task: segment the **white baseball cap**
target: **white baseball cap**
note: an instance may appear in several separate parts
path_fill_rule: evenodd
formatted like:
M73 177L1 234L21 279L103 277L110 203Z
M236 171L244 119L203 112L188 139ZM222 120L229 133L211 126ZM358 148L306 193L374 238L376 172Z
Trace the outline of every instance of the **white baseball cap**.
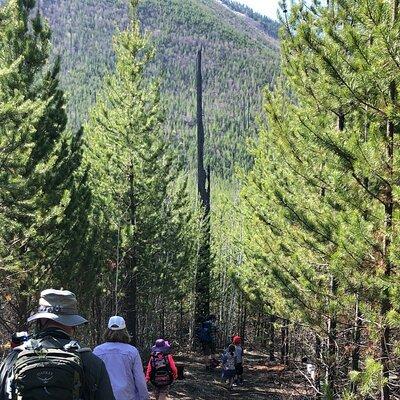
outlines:
M126 328L126 324L124 318L120 316L111 316L108 323L108 328L111 330L121 330Z

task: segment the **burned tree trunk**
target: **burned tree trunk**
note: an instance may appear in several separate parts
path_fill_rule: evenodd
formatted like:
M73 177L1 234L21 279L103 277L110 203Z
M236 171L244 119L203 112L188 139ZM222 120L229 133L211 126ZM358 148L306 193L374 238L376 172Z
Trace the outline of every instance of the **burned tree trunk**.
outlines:
M200 49L197 56L197 156L198 170L197 168L198 191L202 212L202 228L197 269L196 273L195 304L195 321L199 321L210 313L210 268L211 260L210 237L210 166L206 170L204 166L204 147L205 137L203 119L203 95L202 62L202 50Z

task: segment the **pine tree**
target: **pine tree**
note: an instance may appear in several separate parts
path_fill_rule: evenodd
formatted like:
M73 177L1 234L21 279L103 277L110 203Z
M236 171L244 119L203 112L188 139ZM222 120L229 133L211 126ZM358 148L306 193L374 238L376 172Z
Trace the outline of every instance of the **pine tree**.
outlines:
M109 225L107 229L116 240L98 244L100 248L108 247L104 253L105 257L120 260L121 274L120 288L122 293L122 307L133 342L137 342L138 322L141 308L141 303L160 293L166 296L175 290L171 283L179 281L178 276L188 272L193 251L193 244L186 242L191 218L185 187L180 188L174 153L169 145L167 136L161 128L162 116L157 84L148 82L145 76L145 69L154 52L147 44L147 39L140 34L140 28L136 16L137 0L132 0L131 5L132 21L127 31L118 34L115 40L116 71L105 79L104 86L98 98L85 131L86 150L86 161L90 167L90 178L93 189L96 218ZM116 259L114 255L116 245L120 251Z
M1 259L6 269L14 274L9 286L17 292L18 323L23 325L29 308L28 291L57 281L55 275L59 269L64 269L63 283L68 281L68 273L74 266L68 255L81 253L76 244L81 242L82 236L71 236L78 233L77 224L83 222L72 216L84 208L89 197L82 197L79 203L73 203L74 192L79 191L83 194L85 185L75 179L80 163L80 143L79 134L75 139L65 130L67 121L64 94L58 87L59 59L51 66L47 65L50 46L50 31L38 12L33 18L35 2L9 0L1 10L0 56L2 117L1 132L1 151L0 177L2 190L0 218L3 222L0 238Z
M398 292L397 194L398 188L398 140L395 134L398 128L398 109L397 88L399 76L396 61L398 50L394 39L398 33L397 1L355 2L340 0L323 5L315 4L310 8L300 5L292 8L283 31L282 53L284 61L285 85L291 92L278 88L275 94L266 94L266 110L269 125L260 133L260 139L255 149L255 166L248 179L243 195L246 204L248 240L248 269L241 277L251 293L259 292L278 315L291 313L291 320L299 318L327 340L325 360L327 365L327 396L343 395L345 388L333 380L339 366L334 364L337 351L332 344L344 348L348 339L338 334L347 326L353 326L354 304L358 304L356 322L362 317L368 321L368 341L375 343L362 370L351 373L361 395L379 396L384 400L390 399L389 371L395 367L393 356L397 345L390 330L398 326L398 303L394 294Z

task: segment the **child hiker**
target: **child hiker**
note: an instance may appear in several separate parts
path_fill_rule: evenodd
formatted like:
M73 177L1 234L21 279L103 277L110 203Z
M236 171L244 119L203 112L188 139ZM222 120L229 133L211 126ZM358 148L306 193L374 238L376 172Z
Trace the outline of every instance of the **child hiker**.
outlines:
M239 385L243 385L243 357L242 338L239 336L234 336L233 341L233 343L235 347L235 354L236 358L235 362L236 378L236 383Z
M233 381L236 374L235 363L236 365L235 345L231 344L225 352L222 358L222 364L223 368L222 377L224 381L228 380L228 390L231 390L233 386Z
M178 373L174 360L170 352L171 348L168 342L163 339L157 339L151 350L151 354L146 373L146 381L154 384L156 400L166 400L168 395L169 389L173 381L177 379Z

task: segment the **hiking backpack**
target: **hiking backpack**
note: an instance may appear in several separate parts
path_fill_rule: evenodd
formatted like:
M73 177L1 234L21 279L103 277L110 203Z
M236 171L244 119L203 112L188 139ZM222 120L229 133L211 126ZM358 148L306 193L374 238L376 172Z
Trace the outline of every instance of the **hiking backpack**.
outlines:
M54 346L48 347L43 345L41 341L35 340L30 340L21 347L22 351L18 355L13 369L12 386L12 400L77 400L82 399L83 393L84 373L82 361L79 353L88 349L80 349L78 342L70 342L64 346L55 339L49 339L54 341Z
M157 387L164 387L170 385L173 381L173 377L171 369L168 358L168 356L162 353L156 353L151 356L151 374L150 379L151 383Z
M210 343L213 341L212 332L212 326L210 321L205 321L207 322L203 322L202 325L199 330L198 336L201 343Z
M230 370L234 370L235 368L236 360L236 356L233 354L229 353L229 351L227 351L225 357L225 369Z

